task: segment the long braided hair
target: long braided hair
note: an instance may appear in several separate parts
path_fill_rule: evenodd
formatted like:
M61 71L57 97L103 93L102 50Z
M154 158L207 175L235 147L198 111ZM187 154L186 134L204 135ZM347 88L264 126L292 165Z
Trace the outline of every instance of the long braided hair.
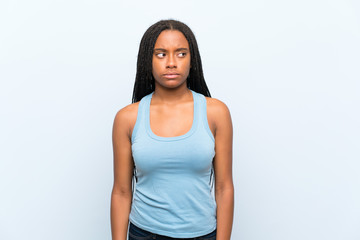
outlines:
M187 79L187 87L196 92L203 94L204 96L211 97L210 93L206 84L203 74L201 59L196 39L190 28L185 24L176 20L170 19L168 20L161 20L150 26L144 34L141 40L137 60L137 68L132 99L132 103L139 102L142 98L155 90L155 81L152 72L152 64L153 50L157 39L161 32L165 30L177 30L183 33L189 44L191 60L191 66L188 78Z

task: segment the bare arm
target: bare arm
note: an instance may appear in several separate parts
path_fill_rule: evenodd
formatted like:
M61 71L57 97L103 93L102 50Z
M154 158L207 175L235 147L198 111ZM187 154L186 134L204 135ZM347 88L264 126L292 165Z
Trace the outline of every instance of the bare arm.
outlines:
M215 198L217 205L217 233L216 240L230 240L233 222L234 200L234 191L232 175L232 146L233 134L232 123L230 113L227 107L224 103L217 101L215 109L217 113L216 115L215 148L216 154L214 159L215 181Z
M114 120L112 136L114 163L114 182L111 197L111 220L112 240L126 240L132 197L132 191L133 161L131 151L131 144L129 130L129 118L125 108L122 108L116 115Z

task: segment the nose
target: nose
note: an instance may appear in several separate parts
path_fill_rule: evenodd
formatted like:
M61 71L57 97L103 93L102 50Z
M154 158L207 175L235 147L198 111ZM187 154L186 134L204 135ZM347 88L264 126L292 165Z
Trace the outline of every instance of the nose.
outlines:
M175 56L171 54L168 55L167 63L166 67L169 68L176 68L177 66Z

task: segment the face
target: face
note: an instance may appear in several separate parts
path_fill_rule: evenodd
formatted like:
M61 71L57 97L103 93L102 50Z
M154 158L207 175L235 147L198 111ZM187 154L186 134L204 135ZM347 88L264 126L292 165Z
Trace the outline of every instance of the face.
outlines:
M176 88L185 84L190 70L190 51L188 42L185 37L180 31L176 30L163 30L158 37L154 47L152 62L152 73L155 79L155 87Z

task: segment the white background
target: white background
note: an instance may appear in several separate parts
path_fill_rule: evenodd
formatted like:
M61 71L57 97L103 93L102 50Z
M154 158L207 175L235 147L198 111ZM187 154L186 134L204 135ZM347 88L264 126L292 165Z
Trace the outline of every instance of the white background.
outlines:
M313 0L291 1L286 0L210 1L139 1L83 0L1 0L0 5L0 212L0 240L21 239L41 240L110 239L110 199L113 177L111 132L114 117L117 111L131 102L139 43L145 29L160 19L174 18L189 24L197 38L203 63L205 78L212 96L226 103L231 112L234 130L233 168L235 189L235 210L232 240L319 240L360 240L360 234L360 111L360 3L356 0Z

